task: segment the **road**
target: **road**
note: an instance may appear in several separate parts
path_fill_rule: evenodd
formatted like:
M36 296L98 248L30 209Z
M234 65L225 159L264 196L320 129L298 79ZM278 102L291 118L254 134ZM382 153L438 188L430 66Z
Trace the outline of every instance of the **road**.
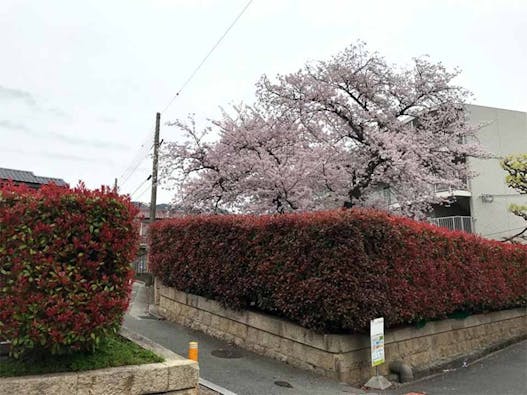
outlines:
M124 325L134 331L181 355L186 355L189 341L199 341L199 349L200 377L237 394L250 395L309 395L354 394L403 395L413 392L432 395L527 395L527 340L513 345L477 361L465 368L461 367L427 379L383 391L370 390L366 391L291 366L281 362L252 353L169 321L158 320L148 315L144 287L134 283L133 304L125 318ZM224 358L217 356L223 353L232 358Z
M401 395L411 392L424 392L429 395L527 395L527 339L490 355L470 365L466 368L460 367L455 370L418 382L400 388L394 392L387 393Z

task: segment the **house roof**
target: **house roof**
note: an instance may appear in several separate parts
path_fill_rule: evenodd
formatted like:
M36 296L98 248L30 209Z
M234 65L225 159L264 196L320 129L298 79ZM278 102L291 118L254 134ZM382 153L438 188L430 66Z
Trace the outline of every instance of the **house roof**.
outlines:
M68 184L63 180L58 178L54 178L38 176L34 175L33 172L13 169L0 168L0 179L7 180L11 180L15 182L19 182L33 184L46 184L53 183L59 186L65 186Z

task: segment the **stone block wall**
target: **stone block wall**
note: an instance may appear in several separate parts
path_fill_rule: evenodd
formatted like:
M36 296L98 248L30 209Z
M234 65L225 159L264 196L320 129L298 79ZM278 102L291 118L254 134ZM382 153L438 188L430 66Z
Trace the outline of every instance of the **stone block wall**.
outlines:
M58 395L66 394L81 395L110 395L114 394L127 395L158 394L198 395L199 371L198 363L184 358L130 330L122 328L121 335L164 358L164 362L139 365L133 365L76 372L54 373L29 376L5 377L0 377L0 395L16 395L20 394L35 395L43 394Z
M158 311L168 319L260 354L352 384L363 383L376 373L370 366L370 341L367 335L347 335L321 334L284 320L251 311L235 311L223 308L219 303L199 296L181 292L158 283L157 291ZM512 309L470 316L464 319L452 319L429 322L422 328L406 327L385 331L385 356L387 362L400 359L411 365L416 373L429 371L459 359L474 357L527 336L527 309ZM388 374L388 362L379 367L382 374Z

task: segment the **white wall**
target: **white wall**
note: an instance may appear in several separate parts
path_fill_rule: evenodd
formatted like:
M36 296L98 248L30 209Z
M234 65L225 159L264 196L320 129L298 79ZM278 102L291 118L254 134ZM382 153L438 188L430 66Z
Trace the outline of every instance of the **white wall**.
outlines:
M508 212L508 206L512 203L527 203L527 196L521 196L515 191L507 187L505 183L506 172L499 166L500 158L510 154L527 153L527 113L481 106L469 105L468 109L471 121L476 124L483 123L488 124L479 131L478 136L481 144L497 158L489 159L469 159L470 168L479 174L470 181L470 189L472 193L471 210L472 215L475 219L475 232L489 238L501 239L517 232L527 225L524 220ZM493 200L490 204L483 202L480 196L484 194L492 195Z

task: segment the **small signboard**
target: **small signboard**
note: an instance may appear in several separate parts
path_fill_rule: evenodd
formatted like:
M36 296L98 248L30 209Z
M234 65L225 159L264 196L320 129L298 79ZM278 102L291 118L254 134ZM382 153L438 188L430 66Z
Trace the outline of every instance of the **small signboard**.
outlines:
M381 318L377 318L370 321L371 352L371 358L373 367L380 365L385 362L384 347L384 320L381 316Z

